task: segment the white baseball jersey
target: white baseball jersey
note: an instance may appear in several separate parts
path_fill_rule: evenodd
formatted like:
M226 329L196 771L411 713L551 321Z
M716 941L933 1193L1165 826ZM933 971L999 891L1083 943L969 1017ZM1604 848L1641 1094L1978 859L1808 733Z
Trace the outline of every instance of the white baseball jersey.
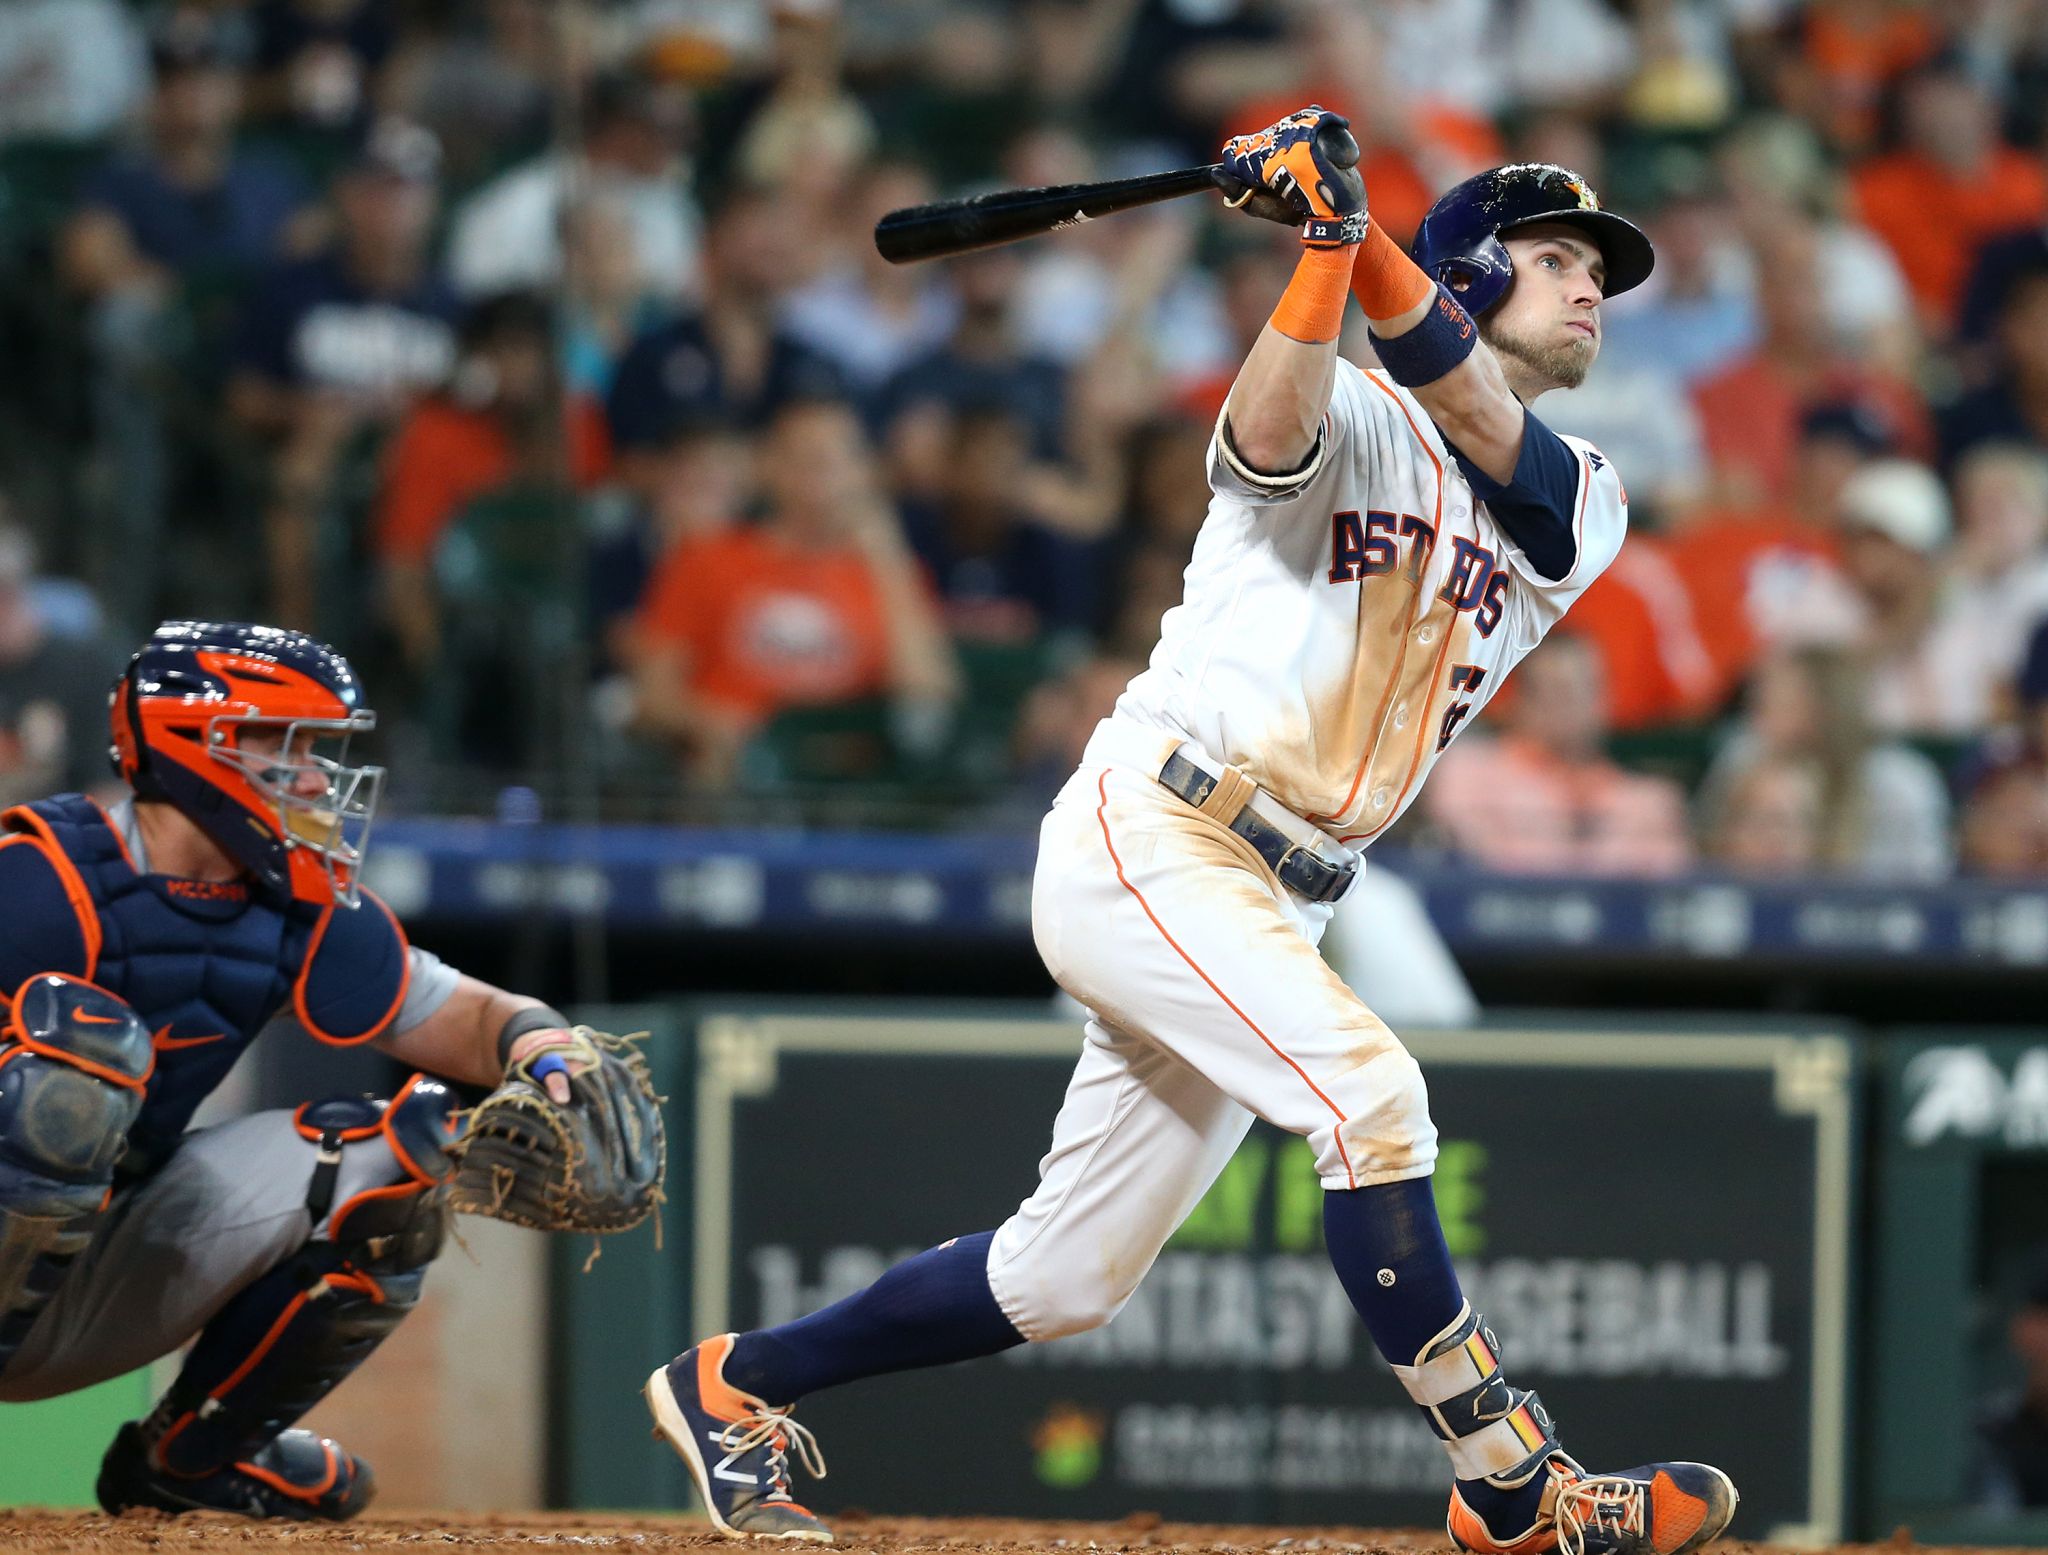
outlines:
M1486 508L1417 400L1386 376L1340 359L1324 428L1324 458L1306 486L1277 497L1243 482L1210 446L1211 505L1186 573L1183 603L1167 612L1150 664L1116 705L1119 717L1180 735L1241 770L1290 809L1346 842L1363 845L1378 837L1411 804L1437 757L1617 553L1626 528L1626 493L1612 465L1583 440L1563 439L1579 466L1571 506L1576 562L1559 581L1542 576Z

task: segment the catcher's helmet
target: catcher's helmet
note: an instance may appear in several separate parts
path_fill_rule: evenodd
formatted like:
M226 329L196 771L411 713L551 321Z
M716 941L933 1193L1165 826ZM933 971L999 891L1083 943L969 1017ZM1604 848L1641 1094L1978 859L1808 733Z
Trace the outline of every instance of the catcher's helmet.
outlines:
M1459 183L1439 199L1420 223L1412 253L1417 263L1456 296L1471 316L1481 315L1505 296L1513 277L1511 258L1499 238L1504 231L1539 222L1561 222L1584 229L1599 247L1606 266L1603 294L1609 298L1639 285L1651 272L1655 255L1648 237L1633 223L1601 208L1596 193L1579 175L1552 163L1522 163L1495 168Z
M385 772L381 767L345 765L349 736L375 727L375 713L361 705L361 685L346 659L325 644L297 631L240 623L174 621L161 624L115 682L109 702L114 770L143 798L167 801L198 825L272 893L310 902L356 904L359 869Z

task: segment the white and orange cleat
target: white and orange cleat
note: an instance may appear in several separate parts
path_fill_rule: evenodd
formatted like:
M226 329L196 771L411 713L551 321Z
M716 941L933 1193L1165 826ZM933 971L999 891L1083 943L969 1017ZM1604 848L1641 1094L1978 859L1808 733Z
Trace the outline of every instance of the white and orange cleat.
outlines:
M1590 1475L1560 1450L1542 1465L1551 1478L1543 1493L1536 1522L1520 1532L1504 1533L1491 1528L1454 1487L1446 1524L1457 1548L1478 1555L1538 1555L1555 1549L1562 1555L1687 1555L1722 1534L1733 1516L1740 1497L1728 1476L1716 1467L1692 1462L1655 1463L1615 1473Z

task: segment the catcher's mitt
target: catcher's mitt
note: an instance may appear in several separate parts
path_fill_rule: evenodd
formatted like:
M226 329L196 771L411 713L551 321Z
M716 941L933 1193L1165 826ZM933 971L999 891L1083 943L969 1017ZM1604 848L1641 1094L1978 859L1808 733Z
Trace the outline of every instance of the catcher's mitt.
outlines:
M602 1233L627 1230L639 1225L661 1201L667 1149L659 1105L647 1064L632 1040L578 1026L571 1032L575 1045L547 1047L511 1065L502 1084L468 1114L467 1127L453 1148L458 1164L450 1201L458 1213L485 1215L535 1229ZM587 1066L567 1075L572 1100L566 1108L551 1099L533 1067L550 1056Z

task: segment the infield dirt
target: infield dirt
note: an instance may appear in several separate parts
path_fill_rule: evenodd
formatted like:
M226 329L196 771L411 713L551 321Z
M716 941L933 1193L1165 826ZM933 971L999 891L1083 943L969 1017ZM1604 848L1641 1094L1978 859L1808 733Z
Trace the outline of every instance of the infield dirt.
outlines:
M384 1513L343 1525L258 1524L193 1516L172 1519L137 1513L119 1519L72 1513L0 1511L0 1553L74 1552L90 1555L256 1555L266 1551L450 1551L454 1550L641 1551L738 1549L692 1518L594 1514L469 1515ZM1169 1524L1143 1513L1110 1524L884 1518L842 1513L835 1517L839 1550L870 1555L1123 1555L1169 1550L1194 1555L1452 1555L1439 1531L1344 1528L1291 1528ZM1713 1547L1714 1555L1815 1555L1814 1551L1725 1540ZM1837 1546L1825 1555L1890 1555L1923 1548L1902 1537L1882 1546Z

